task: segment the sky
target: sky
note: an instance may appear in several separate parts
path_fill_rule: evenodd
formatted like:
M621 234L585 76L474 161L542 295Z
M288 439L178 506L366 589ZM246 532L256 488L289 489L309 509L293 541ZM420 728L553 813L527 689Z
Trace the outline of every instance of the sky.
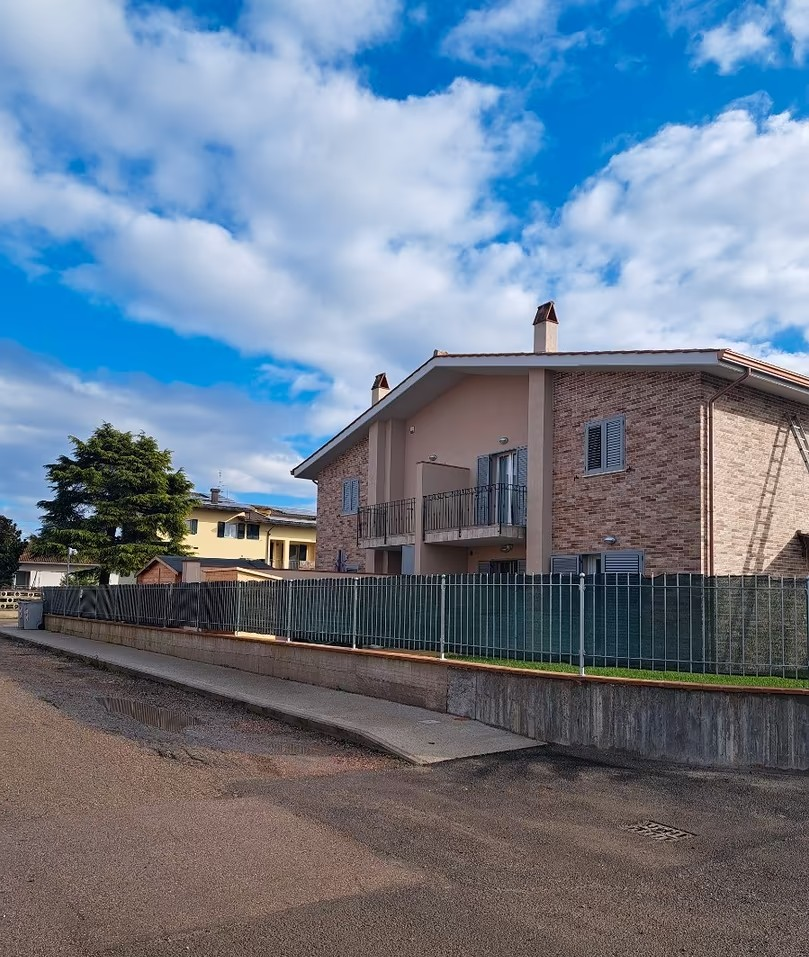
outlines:
M289 470L368 405L372 380L382 370L394 385L436 350L458 351L530 350L536 305L555 299L562 350L728 346L807 372L809 362L809 0L747 2L608 0L157 0L0 0L0 509L29 533L38 526L37 500L47 495L43 465L70 451L69 434L85 438L101 423L154 435L201 490L220 484L236 499L307 507L315 501L314 485L292 478Z

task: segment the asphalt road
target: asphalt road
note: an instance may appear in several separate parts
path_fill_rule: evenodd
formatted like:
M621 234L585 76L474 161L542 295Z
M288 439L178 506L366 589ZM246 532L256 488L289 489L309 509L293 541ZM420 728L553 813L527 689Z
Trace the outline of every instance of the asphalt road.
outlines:
M276 723L243 709L137 679L109 673L0 639L0 956L13 955L212 955L358 955L806 955L809 951L809 779L805 776L693 773L674 768L608 764L547 751L480 759L422 769ZM625 827L650 819L693 835L664 843ZM131 700L150 706L137 720L123 713Z

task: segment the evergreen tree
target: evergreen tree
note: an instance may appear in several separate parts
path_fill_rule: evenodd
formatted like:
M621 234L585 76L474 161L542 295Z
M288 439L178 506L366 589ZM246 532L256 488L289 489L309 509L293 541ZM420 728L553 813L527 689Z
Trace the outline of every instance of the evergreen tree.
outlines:
M0 515L0 586L7 586L12 584L14 576L18 569L20 557L24 551L25 545L19 529L13 521L4 515Z
M173 471L170 450L160 450L154 439L142 433L120 432L105 422L86 442L70 435L74 457L60 456L57 462L45 467L54 498L37 503L44 514L36 549L64 553L69 546L78 550L77 560L98 564L100 584L108 584L110 572L131 575L157 554L166 553L185 555L190 553L182 543L186 532L185 519L194 503L190 495L192 486L182 470Z

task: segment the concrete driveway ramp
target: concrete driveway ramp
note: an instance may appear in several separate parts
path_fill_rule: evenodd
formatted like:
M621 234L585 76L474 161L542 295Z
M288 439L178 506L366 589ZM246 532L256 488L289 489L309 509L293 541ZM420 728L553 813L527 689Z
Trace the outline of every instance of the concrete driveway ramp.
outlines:
M2 628L0 634L118 670L187 688L248 705L252 709L284 721L393 754L418 766L539 747L542 743L476 721L371 697L261 675L53 632Z

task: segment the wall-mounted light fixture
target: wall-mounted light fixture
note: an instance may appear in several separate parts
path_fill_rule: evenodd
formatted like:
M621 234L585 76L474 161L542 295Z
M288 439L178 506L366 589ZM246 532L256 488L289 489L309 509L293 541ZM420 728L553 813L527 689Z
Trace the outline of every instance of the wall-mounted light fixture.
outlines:
M613 545L617 543L617 537L610 535L606 535L608 536L603 537L602 541L606 544Z
M514 546L512 545L514 544L505 544L500 546L500 551L504 553L508 553L512 551Z
M409 428L409 432L410 434L414 434L416 430L416 427L412 425Z
M437 454L433 453L428 456L429 461L431 462L435 462L438 458Z
M499 444L503 445L508 444L509 440L509 436L500 436L498 439Z

